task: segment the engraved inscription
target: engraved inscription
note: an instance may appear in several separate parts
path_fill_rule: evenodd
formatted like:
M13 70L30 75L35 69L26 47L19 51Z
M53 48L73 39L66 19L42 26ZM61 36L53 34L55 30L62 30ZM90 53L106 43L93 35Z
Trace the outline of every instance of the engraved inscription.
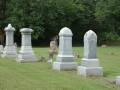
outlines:
M91 59L95 59L96 57L96 42L93 40L92 40L88 43L90 44L89 51L89 58Z
M86 68L87 64L86 66L86 61L81 61L81 66L85 66Z
M58 57L57 60L59 62L61 62L62 59Z
M71 42L69 40L65 40L64 49L66 52L72 51L71 50Z
M87 58L88 56L88 44L87 40L84 40L84 58Z

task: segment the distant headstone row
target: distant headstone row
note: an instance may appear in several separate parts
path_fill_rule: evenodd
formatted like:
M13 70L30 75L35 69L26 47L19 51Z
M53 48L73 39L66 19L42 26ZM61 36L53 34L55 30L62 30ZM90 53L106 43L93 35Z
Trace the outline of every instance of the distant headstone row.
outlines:
M22 28L20 31L22 35L22 44L21 49L19 53L20 54L16 54L18 53L17 48L17 44L15 43L14 45L14 41L13 37L14 33L13 33L15 30L14 26L13 28L11 24L7 24L9 25L4 29L6 33L6 44L4 50L2 52L1 57L6 58L16 58L16 61L19 62L35 62L39 61L37 60L33 50L32 51L31 40L31 34L33 31L32 29L28 28ZM2 45L0 49L2 50Z

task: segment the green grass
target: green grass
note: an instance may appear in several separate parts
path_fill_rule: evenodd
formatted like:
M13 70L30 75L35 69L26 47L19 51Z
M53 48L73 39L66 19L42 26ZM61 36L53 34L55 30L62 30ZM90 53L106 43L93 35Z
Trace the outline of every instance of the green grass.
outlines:
M41 55L42 56L45 56L45 61L41 62L31 63L18 63L14 60L16 59L2 58L0 58L0 90L120 90L120 86L119 86L114 83L114 79L118 76L120 75L120 48L119 46L115 46L113 47L108 47L104 48L98 47L97 50L97 55L100 62L100 66L103 67L104 71L104 76L102 77L84 77L77 75L77 71L74 70L70 71L56 71L52 70L52 63L48 63L46 62L48 59L49 54L48 53L49 48L47 47L34 47L33 49L35 53L37 58L40 60ZM77 62L79 66L80 64L80 62L83 57L83 47L73 47L73 54L79 54L80 56L80 58L75 58L75 62ZM54 55L53 61L56 61L56 57L57 55L58 54ZM114 52L114 55L109 55L108 52Z

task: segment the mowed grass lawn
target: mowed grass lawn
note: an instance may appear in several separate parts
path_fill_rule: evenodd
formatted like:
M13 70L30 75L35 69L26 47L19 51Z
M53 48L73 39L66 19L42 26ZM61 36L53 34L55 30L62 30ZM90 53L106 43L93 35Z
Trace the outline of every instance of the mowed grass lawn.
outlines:
M95 76L89 77L85 77L77 75L77 71L76 70L68 71L56 71L52 70L52 63L48 63L47 61L49 57L48 51L49 49L49 47L33 47L33 49L37 58L39 59L39 62L31 63L17 63L13 57L12 59L6 58L0 58L0 90L120 90L120 86L115 84L116 75L117 76L119 76L120 74L120 46L113 46L104 48L100 47L97 47L97 55L100 62L100 66L103 67L104 71L104 76L102 77L93 77ZM76 58L74 59L80 66L80 62L83 57L83 47L73 47L73 54L79 54L80 56L80 58ZM41 62L40 59L41 56L45 56L45 61ZM53 61L57 61L56 60L57 53L54 57ZM108 52L112 52L114 53L113 55L109 55Z

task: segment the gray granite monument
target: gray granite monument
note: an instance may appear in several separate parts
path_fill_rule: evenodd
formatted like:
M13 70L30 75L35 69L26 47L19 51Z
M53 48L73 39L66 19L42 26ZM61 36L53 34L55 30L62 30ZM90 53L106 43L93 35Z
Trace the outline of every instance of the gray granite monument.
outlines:
M13 33L15 30L14 26L13 28L11 24L7 24L9 25L4 29L6 33L6 45L3 51L3 54L1 54L1 57L6 58L16 58L17 56L17 52L14 45L14 41L13 37L14 33Z
M21 49L19 53L17 58L16 59L17 62L25 63L26 62L38 62L38 60L37 60L33 50L32 51L31 40L31 33L34 31L32 29L28 28L22 28L20 31L22 35L22 44Z
M66 27L65 27L61 29L59 33L59 53L58 53L56 62L53 62L53 70L58 70L59 71L64 70L68 70L77 69L77 64L78 63L74 62L74 56L72 54L72 37L73 35L70 29Z
M81 66L78 66L77 71L78 74L82 76L103 76L103 68L101 67L99 67L99 60L97 58L96 51L97 37L95 33L91 30L89 30L89 31L85 33L84 38L84 57L81 61Z

